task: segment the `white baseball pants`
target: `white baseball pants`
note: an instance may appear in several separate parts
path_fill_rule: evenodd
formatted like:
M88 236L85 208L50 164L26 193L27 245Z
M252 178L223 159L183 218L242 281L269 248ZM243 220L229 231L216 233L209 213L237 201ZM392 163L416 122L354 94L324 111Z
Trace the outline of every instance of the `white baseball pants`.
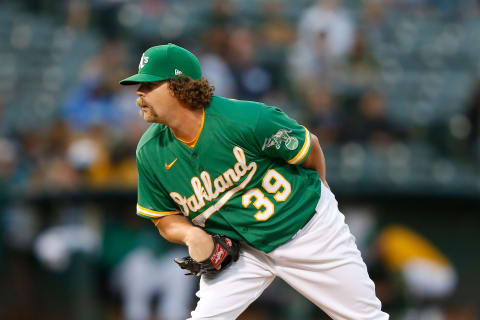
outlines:
M354 238L344 220L343 214L339 211L337 201L328 187L322 186L321 198L316 209L316 213L308 223L289 241L268 254L244 244L241 251L239 260L213 278L202 277L197 295L200 299L191 316L190 320L209 319L223 320L228 319L236 319L269 285L278 276L335 320L382 320L389 319L389 315L381 311L381 304L375 294L374 284L367 273L367 269L356 246Z

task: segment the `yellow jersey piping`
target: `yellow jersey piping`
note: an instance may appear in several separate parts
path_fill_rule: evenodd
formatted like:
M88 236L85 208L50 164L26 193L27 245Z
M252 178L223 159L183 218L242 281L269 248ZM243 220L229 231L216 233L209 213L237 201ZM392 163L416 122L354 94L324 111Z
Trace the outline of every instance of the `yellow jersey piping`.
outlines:
M311 137L309 131L304 127L303 127L305 130L305 141L301 149L297 154L297 155L290 160L289 159L288 163L293 164L297 164L301 162L308 153L309 150L311 146Z
M163 216L175 214L180 213L180 211L179 210L173 211L157 211L143 207L138 204L137 205L137 214L143 215L149 217L155 218L156 217L163 217Z
M197 143L201 134L203 130L205 118L205 109L202 109L202 118L201 127L196 137L190 142L186 142L186 141L179 138L174 135L176 139L183 143L184 144L188 147L193 149Z

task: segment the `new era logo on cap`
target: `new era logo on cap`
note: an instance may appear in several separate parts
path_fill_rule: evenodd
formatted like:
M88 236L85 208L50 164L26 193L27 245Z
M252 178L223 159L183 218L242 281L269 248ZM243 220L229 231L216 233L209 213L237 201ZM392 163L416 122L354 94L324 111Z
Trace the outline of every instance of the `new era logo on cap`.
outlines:
M138 71L138 73L120 81L120 84L125 85L131 85L146 82L151 82L167 80L176 77L183 76L187 76L195 80L201 79L202 75L200 64L195 55L189 51L173 44L169 43L170 44L155 46L150 48L144 52L140 60Z

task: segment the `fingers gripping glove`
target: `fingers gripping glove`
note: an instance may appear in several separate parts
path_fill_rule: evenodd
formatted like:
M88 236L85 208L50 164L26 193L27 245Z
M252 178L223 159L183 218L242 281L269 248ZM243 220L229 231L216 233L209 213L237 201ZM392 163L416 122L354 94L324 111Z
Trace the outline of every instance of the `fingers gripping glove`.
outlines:
M183 269L184 269L190 272L185 275L193 275L197 276L206 275L214 275L225 269L227 267L232 263L238 260L239 254L239 242L218 234L213 234L212 238L214 242L214 248L212 253L206 260L199 262L189 256L181 258L175 258L174 261Z

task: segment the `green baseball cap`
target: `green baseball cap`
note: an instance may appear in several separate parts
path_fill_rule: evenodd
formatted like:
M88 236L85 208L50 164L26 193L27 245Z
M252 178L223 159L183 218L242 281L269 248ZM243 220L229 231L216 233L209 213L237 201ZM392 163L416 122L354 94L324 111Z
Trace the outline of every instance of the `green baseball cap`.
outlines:
M143 54L140 61L138 73L120 81L120 85L132 85L144 82L150 82L166 80L177 77L181 75L185 75L197 80L202 77L202 73L199 61L194 54L187 50L171 43L170 44L155 46L150 48L146 51Z

